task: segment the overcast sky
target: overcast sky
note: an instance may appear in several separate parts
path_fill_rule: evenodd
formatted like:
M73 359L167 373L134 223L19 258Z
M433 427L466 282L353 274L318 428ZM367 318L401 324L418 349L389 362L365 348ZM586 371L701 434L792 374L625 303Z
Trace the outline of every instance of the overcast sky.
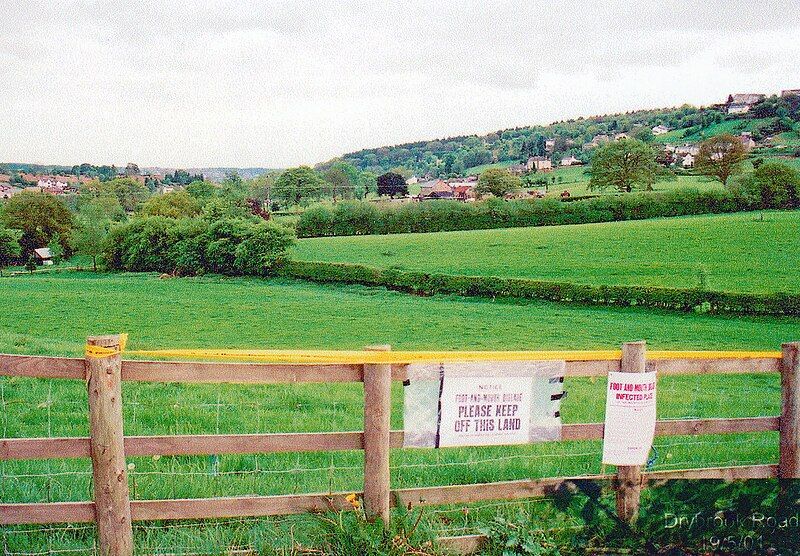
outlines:
M432 0L428 2L217 2L105 0L94 2L4 0L0 28L0 118L0 160L66 164L85 162L169 166L285 166L316 163L356 149L550 122L561 119L642 108L720 102L731 92L777 93L782 88L800 88L800 0L645 1L515 2Z

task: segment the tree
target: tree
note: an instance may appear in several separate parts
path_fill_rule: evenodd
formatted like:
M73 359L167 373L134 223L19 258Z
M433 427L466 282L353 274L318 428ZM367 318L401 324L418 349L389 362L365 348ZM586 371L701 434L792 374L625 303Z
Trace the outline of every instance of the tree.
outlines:
M140 169L138 165L134 163L129 163L126 166L125 171L124 171L126 176L130 177L131 176L137 176L141 174Z
M730 176L741 173L741 164L746 155L744 146L738 137L728 134L723 134L711 138L701 143L699 153L695 160L695 169L700 173L717 180L726 186Z
M635 139L620 139L622 140L608 142L597 148L593 154L591 163L589 189L603 191L610 188L623 192L629 192L635 189L651 189L656 180L658 167L653 149L643 142Z
M365 171L360 173L357 183L356 190L358 198L366 198L371 193L377 193L377 176L374 172Z
M243 274L261 276L268 275L279 261L285 256L288 249L294 242L294 237L291 231L286 228L271 222L263 222L254 226L241 243L236 247L234 265L237 270Z
M147 186L137 180L127 177L105 181L95 181L85 184L81 187L80 194L92 198L112 194L116 196L120 204L126 212L131 212L135 211L139 204L143 202L149 197L151 193Z
M633 133L633 137L636 139L646 143L651 143L654 139L654 135L650 127L642 126Z
M73 217L65 203L59 198L45 193L31 192L22 192L5 202L0 213L0 222L9 228L17 229L22 231L22 236L19 241L22 248L22 255L25 259L34 249L46 246L57 233L61 239L62 247L69 252L69 247L66 242L73 224Z
M764 162L755 171L744 176L731 186L732 190L748 198L760 208L797 208L800 204L800 172L782 162Z
M195 180L186 186L186 192L195 199L202 203L211 198L215 193L217 189L213 183L201 180Z
M358 171L352 166L345 163L337 163L325 172L324 179L329 185L328 189L333 200L336 201L337 197L344 198L352 197L353 195Z
M3 269L20 258L22 250L19 242L22 236L22 231L14 229L6 228L0 225L0 276L2 276Z
M53 264L59 265L62 260L64 255L64 249L62 245L60 235L57 233L55 233L49 242L47 246L50 252L51 257Z
M77 218L77 224L72 233L72 245L76 252L92 258L93 270L97 272L97 257L102 254L105 241L109 233L111 222L106 213L103 206L98 203L89 203L80 208Z
M80 212L84 206L91 204L96 206L102 210L105 217L116 222L120 222L126 220L126 214L119 202L118 198L113 193L106 193L96 196L92 196L79 194L77 204L77 211Z
M377 192L379 196L389 196L393 198L397 195L408 195L408 187L404 179L400 174L393 172L388 172L377 177Z
M291 168L286 170L278 177L271 191L272 198L280 202L283 206L302 205L306 204L312 200L319 199L325 183L318 173L309 166L299 166L301 167Z
M496 197L502 197L506 194L520 189L522 185L520 178L511 174L506 170L502 168L490 168L481 173L475 188L476 193L482 196L490 193Z
M141 214L148 216L164 216L170 218L181 218L192 217L200 214L201 210L200 204L188 193L184 190L180 190L151 197L142 205Z

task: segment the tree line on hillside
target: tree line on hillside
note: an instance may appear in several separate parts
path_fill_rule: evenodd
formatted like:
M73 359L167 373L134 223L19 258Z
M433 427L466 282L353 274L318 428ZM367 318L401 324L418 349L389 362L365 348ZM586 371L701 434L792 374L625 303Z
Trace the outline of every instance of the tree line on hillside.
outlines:
M674 130L683 130L683 136L701 135L709 126L733 119L755 119L764 120L752 129L755 140L793 129L800 120L800 96L785 97L771 96L756 104L747 114L729 115L720 107L699 108L688 106L670 109L640 111L556 122L547 126L533 126L502 130L482 136L460 136L363 150L346 154L319 167L323 169L329 165L344 161L363 171L379 174L398 168L419 176L426 175L445 178L463 176L469 168L496 162L526 160L530 156L549 156L555 161L565 156L573 155L582 160L588 156L582 147L598 135L624 133L645 142L653 141L652 126L663 125ZM549 149L545 146L548 139L553 142Z
M591 222L621 219L761 208L798 208L800 204L800 173L783 163L753 160L754 171L744 172L746 154L739 137L723 134L702 142L695 164L696 170L724 184L728 191L720 198L694 191L678 197L646 195L630 202L645 208L617 209L603 204L628 202L602 199L585 202L562 203L555 199L515 201L503 201L506 196L530 184L502 169L492 167L480 175L475 191L482 202L429 201L381 208L362 199L369 193L391 196L408 194L403 176L390 171L378 177L341 161L323 173L306 166L244 180L234 173L218 185L198 179L175 191L155 195L138 179L122 178L84 183L76 196L56 196L45 193L22 192L0 205L0 267L21 263L35 266L34 249L48 246L55 260L78 253L91 257L95 268L99 260L116 269L146 269L188 272L254 273L254 267L246 265L245 256L265 262L279 260L294 232L270 222L271 210L282 207L306 207L295 226L300 236L390 233ZM651 190L658 179L676 179L651 145L636 139L624 139L603 144L593 152L589 189L622 193ZM116 244L147 252L160 246L181 244L179 251L191 251L194 263L188 264L173 251L159 251L159 256L141 258L138 253L120 253ZM223 242L230 250L223 265L215 253ZM322 199L337 201L331 204L308 205ZM225 222L227 236L215 224ZM124 241L129 232L136 240ZM677 211L668 204L685 207Z

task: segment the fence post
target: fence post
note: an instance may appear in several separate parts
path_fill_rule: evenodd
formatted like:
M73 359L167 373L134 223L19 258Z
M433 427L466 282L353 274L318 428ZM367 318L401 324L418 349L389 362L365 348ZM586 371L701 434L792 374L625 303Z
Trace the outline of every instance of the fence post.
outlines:
M390 443L391 385L391 364L364 364L364 509L368 519L382 518L385 528L389 527L390 501L390 470L389 465ZM388 351L392 348L387 345L366 347L364 351Z
M133 552L133 541L130 505L124 446L121 388L121 355L117 353L102 357L91 357L87 355L85 360L89 407L90 444L93 474L93 485L96 521L98 531L99 551L102 556L131 556ZM86 344L115 349L120 347L120 337L116 335L89 337Z
M641 466L618 466L616 481L616 505L618 517L628 523L633 523L638 516L641 490ZM642 373L646 368L646 341L624 343L622 347L621 372Z
M780 451L778 470L778 478L783 479L796 479L800 477L800 341L782 344L781 375L781 415L779 423Z

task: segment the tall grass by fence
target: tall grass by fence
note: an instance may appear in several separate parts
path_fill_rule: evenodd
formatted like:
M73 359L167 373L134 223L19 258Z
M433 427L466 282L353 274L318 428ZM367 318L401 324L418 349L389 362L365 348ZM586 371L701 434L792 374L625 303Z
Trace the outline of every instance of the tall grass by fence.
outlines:
M351 507L346 492L161 500L130 500L125 458L135 456L277 453L349 450L364 450L363 499L368 516L388 517L391 505L412 507L497 500L518 500L547 495L561 486L583 481L614 481L620 515L629 520L636 518L640 488L651 482L672 479L698 479L799 478L800 472L800 343L785 344L780 353L755 354L719 353L668 354L655 352L648 360L643 343L625 344L617 358L575 354L567 359L566 374L570 377L605 377L608 372L654 370L661 376L718 373L781 373L781 415L732 419L687 419L659 421L655 432L659 436L749 433L779 430L780 454L778 465L770 464L645 472L637 468L619 468L618 473L443 486L390 489L389 450L403 446L403 431L390 431L391 383L406 379L403 362L362 364L343 361L311 364L281 363L248 363L121 360L118 336L90 338L89 342L112 350L106 355L84 359L11 355L0 355L0 376L86 380L89 397L90 437L61 438L5 438L0 441L0 459L92 458L93 502L0 503L0 525L97 522L99 550L101 554L132 554L131 521L198 519L285 515ZM333 383L362 382L364 386L364 432L123 436L122 381L206 383ZM602 439L603 423L575 423L562 426L562 440ZM444 538L446 544L463 552L474 551L482 540L478 535Z

